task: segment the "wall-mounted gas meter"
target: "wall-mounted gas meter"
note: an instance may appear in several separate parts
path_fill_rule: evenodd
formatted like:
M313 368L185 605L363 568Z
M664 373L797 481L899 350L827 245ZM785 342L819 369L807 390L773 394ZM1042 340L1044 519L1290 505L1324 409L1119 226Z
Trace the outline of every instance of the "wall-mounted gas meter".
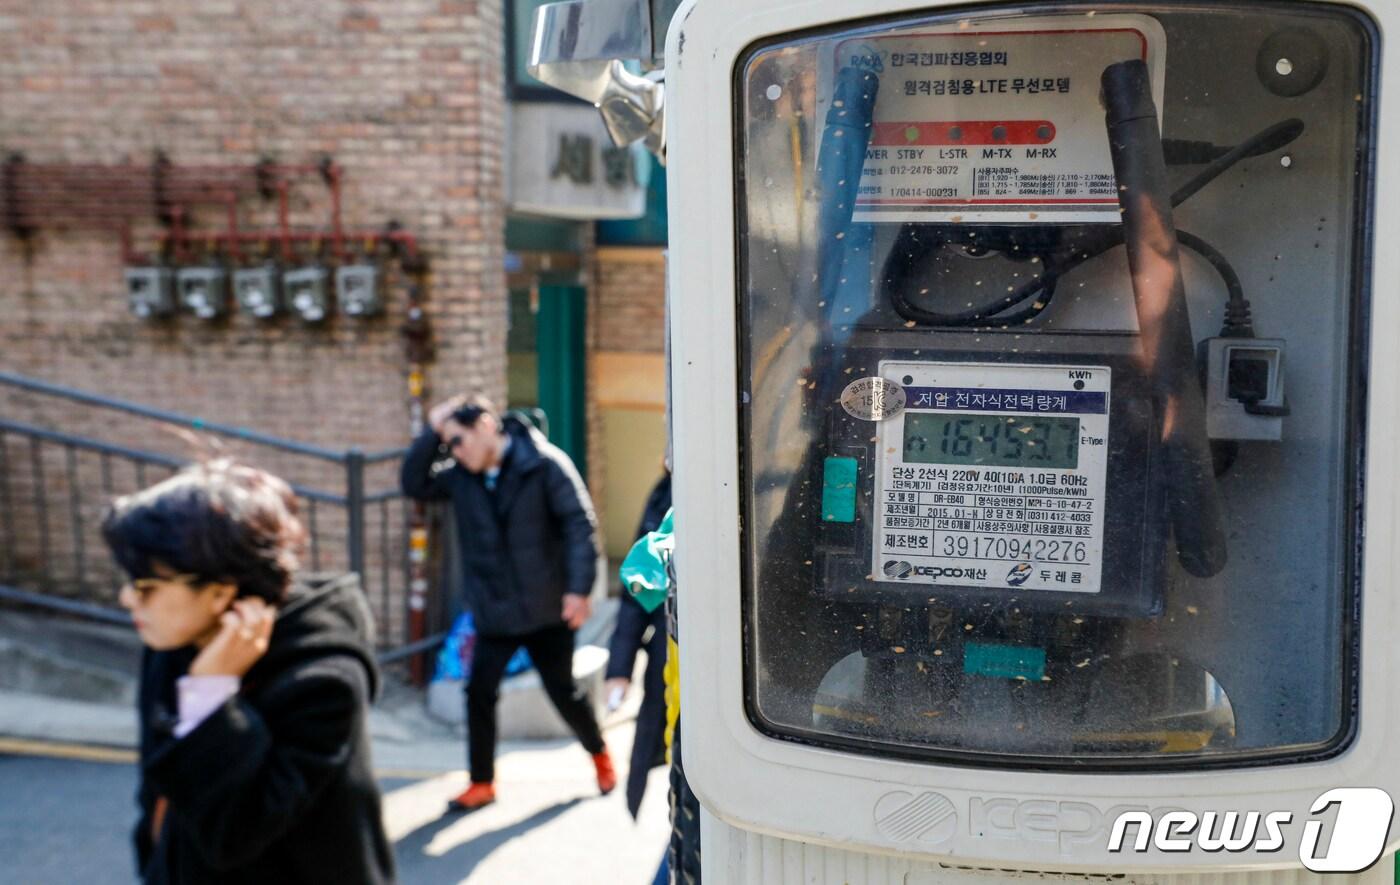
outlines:
M709 0L682 6L668 39L667 80L678 593L686 773L705 807L705 865L722 882L831 881L977 882L1035 874L1169 882L1172 873L1324 869L1325 852L1305 840L1310 821L1336 827L1334 869L1344 869L1349 814L1313 805L1329 787L1400 788L1389 745L1400 737L1388 554L1396 476L1385 458L1367 457L1366 435L1395 432L1396 393L1363 380L1390 377L1394 355L1371 338L1397 316L1370 280L1392 278L1399 257L1370 249L1398 224L1374 195L1374 147L1393 123L1376 103L1385 9L1326 3L1117 4L961 7L867 0L763 4ZM1253 838L1213 851L1220 813L1280 813L1282 847ZM1115 823L1125 812L1146 813L1155 840L1110 850Z

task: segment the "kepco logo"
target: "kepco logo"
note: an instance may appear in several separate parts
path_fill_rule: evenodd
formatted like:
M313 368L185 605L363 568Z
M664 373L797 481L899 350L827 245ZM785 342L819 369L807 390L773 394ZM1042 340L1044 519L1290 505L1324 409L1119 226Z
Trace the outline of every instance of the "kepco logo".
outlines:
M973 580L986 580L987 570L983 568L943 567L931 566L915 566L906 561L888 560L882 565L882 572L886 577L903 580L915 575L934 578L963 578Z
M1146 852L1150 845L1163 852L1191 852L1197 848L1205 852L1279 852L1287 842L1283 828L1293 822L1292 812L1203 812L1173 810L1158 814L1138 810L1122 812L1113 823L1108 845L1108 852ZM1322 873L1351 873L1363 871L1373 865L1383 853L1394 810L1392 798L1379 788L1338 788L1326 791L1313 802L1299 845L1299 860L1310 871ZM1324 822L1316 817L1335 805L1338 809L1328 844L1320 856L1319 849ZM1125 848L1129 828L1136 826L1134 840Z
M894 842L917 842L935 844L946 841L957 832L958 816L954 804L946 797L939 793L928 791L917 794L904 791L894 791L881 796L874 809L875 825L880 834Z
M910 562L905 561L889 560L884 563L882 568L883 574L887 577L898 579L905 579L913 574L913 567Z

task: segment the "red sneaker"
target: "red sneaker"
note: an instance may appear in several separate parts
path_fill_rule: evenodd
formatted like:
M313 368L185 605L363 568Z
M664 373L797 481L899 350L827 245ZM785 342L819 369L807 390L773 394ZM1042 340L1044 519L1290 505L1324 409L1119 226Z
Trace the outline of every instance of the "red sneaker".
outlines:
M607 750L601 752L592 756L597 778L598 787L602 795L608 795L617 785L617 777L612 760Z
M468 789L448 802L448 812L469 812L477 810L496 801L493 782L472 782Z

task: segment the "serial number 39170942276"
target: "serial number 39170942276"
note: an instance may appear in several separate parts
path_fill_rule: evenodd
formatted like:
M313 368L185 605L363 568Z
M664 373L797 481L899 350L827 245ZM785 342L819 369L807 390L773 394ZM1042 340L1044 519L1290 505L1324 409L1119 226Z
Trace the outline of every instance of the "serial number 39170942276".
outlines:
M1085 563L1088 558L1087 545L1082 541L991 535L939 534L934 555L954 557L992 560L1067 563Z

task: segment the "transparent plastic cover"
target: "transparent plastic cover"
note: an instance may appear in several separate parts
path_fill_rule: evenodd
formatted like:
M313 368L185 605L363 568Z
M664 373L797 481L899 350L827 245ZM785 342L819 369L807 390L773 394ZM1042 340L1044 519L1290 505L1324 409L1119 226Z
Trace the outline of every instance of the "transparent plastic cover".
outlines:
M856 751L1004 765L1167 765L1315 757L1343 746L1353 727L1362 409L1372 30L1358 14L1338 8L1217 4L1208 7L1140 6L1098 12L922 16L813 35L791 35L753 47L738 66L741 400L747 705L762 730Z

